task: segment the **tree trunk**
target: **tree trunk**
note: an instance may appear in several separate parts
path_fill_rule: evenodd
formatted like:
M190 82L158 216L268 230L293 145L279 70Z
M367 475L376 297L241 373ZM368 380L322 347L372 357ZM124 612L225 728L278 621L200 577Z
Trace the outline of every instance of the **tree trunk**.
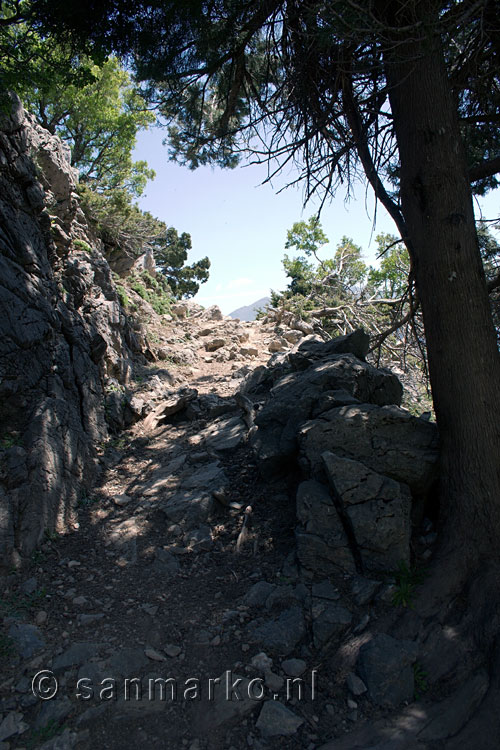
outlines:
M477 239L466 159L459 128L458 117L447 77L441 42L437 30L437 15L433 11L435 3L415 0L404 7L412 16L385 18L387 25L393 27L385 51L386 74L400 158L401 208L407 227L419 297L422 307L428 352L430 378L441 443L440 521L443 559L447 559L459 585L476 571L483 560L500 558L500 361ZM398 23L406 26L410 20L421 24L400 34L394 30ZM391 7L401 9L402 3L393 3Z

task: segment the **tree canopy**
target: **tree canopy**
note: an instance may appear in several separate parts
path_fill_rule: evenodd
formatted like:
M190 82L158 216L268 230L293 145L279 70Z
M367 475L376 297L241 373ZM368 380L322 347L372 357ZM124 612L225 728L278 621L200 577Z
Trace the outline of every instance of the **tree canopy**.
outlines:
M80 61L79 65L91 79L83 84L72 83L68 84L59 76L54 75L42 85L31 87L25 86L22 93L25 106L36 116L41 125L54 134L58 134L71 148L71 164L79 170L80 182L99 192L105 193L117 189L124 189L133 196L139 196L143 191L148 179L153 179L155 174L145 161L132 161L132 154L138 131L147 127L155 122L156 117L131 81L130 75L124 70L116 58L110 57L100 66L87 59Z
M329 258L328 240L317 217L313 216L307 221L296 222L287 234L286 249L294 248L295 252L305 254L292 257L284 255L283 266L290 281L285 291L272 293L271 302L274 307L282 307L314 323L320 333L332 335L344 335L362 326L372 334L371 350L377 362L386 365L395 364L403 370L410 367L425 389L426 364L425 341L422 334L421 317L411 296L409 284L410 264L408 253L401 240L394 235L384 234L377 235L377 254L380 260L379 268L368 266L363 259L362 249L344 235Z
M207 256L189 266L185 265L189 251L192 247L190 234L183 232L180 236L174 227L169 227L155 240L153 251L158 270L165 276L175 296L182 297L190 297L196 295L200 284L207 281L209 274L210 262Z

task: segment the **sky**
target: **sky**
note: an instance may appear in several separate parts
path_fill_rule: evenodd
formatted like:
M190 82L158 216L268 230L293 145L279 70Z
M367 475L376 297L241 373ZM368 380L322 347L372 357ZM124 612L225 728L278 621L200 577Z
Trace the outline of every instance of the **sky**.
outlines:
M282 267L287 232L295 222L307 219L316 212L318 204L309 203L304 210L302 188L291 188L278 192L287 182L286 177L277 177L272 184L260 184L267 178L267 167L258 165L250 165L230 170L208 167L202 167L194 171L169 161L167 147L161 144L166 132L156 128L139 132L133 158L146 160L156 173L156 178L148 184L145 193L139 200L140 206L179 231L191 234L193 248L188 259L189 264L207 255L211 261L210 276L194 299L205 307L216 303L225 315L270 294L271 289L278 291L285 289L288 281ZM376 265L376 235L381 232L396 233L394 224L382 206L378 203L374 227L374 200L363 184L357 184L353 198L346 204L344 189L340 188L335 199L324 206L320 222L331 244L322 251L322 257L330 257L342 236L346 236L362 247L365 263ZM500 215L499 190L484 199L482 209L487 219Z

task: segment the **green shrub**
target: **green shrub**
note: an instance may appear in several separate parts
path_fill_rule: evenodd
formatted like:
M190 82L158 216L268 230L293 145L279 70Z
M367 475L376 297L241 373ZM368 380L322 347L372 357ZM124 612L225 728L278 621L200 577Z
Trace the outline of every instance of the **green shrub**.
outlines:
M116 288L117 293L118 297L120 303L123 308L127 308L129 304L129 300L125 290L123 286L119 285Z
M401 606L413 609L413 600L415 592L415 587L423 582L426 576L426 571L421 569L408 567L407 562L399 561L397 570L392 572L396 589L393 596L393 602L394 606Z
M130 285L130 288L151 305L157 314L161 315L170 313L170 307L173 301L171 290L166 279L161 278L157 279L153 277L146 271L140 274L140 279L135 276L130 276L128 280Z
M74 247L87 253L92 253L92 249L90 245L86 242L80 239L74 239L73 242Z

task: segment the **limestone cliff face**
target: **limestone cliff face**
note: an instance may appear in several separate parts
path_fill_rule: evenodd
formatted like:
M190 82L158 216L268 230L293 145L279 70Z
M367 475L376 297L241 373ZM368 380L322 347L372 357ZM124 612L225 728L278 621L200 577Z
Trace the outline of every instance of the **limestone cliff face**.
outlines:
M94 476L95 468L93 445L108 435L104 416L105 378L111 376L124 383L129 375L134 338L118 302L110 268L88 226L75 194L77 176L70 165L67 148L26 114L18 101L14 100L11 115L0 120L0 566L14 566L39 543L47 529L67 527L71 523L78 495Z

